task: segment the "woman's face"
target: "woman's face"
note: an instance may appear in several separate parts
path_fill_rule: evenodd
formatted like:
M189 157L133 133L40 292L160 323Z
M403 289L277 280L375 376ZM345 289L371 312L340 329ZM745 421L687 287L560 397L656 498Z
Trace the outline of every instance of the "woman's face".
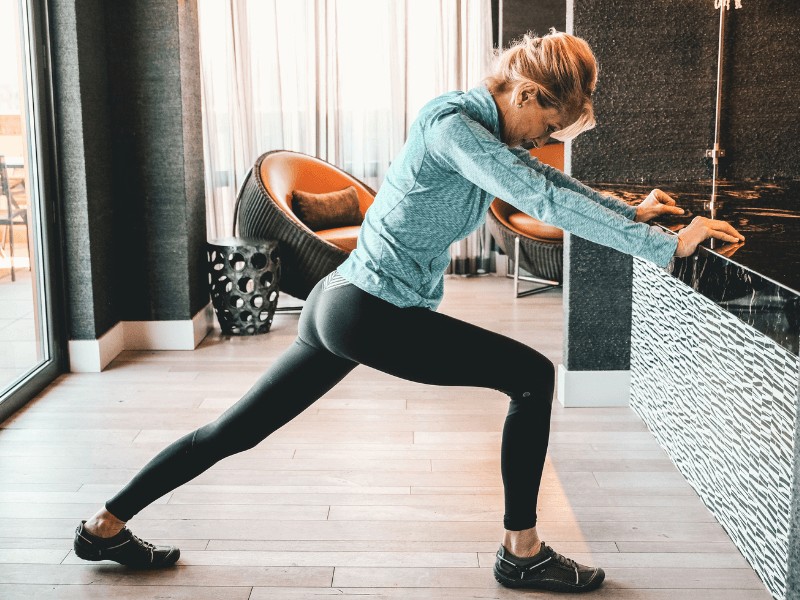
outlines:
M501 131L502 141L509 146L521 146L527 149L544 146L549 140L550 134L563 128L570 124L565 117L554 108L543 108L539 103L535 95L528 92L522 91L517 95L516 100L506 105L505 110L501 110Z

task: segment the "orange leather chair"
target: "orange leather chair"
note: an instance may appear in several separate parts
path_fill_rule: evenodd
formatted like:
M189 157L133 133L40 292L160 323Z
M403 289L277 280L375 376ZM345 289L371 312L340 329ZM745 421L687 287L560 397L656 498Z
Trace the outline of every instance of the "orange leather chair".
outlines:
M513 275L507 271L505 276L514 278L514 293L517 298L545 291L562 285L563 273L563 230L535 219L496 197L490 206L487 218L488 228L498 245L509 258L513 260ZM564 165L563 144L550 144L538 149L531 150L531 154L543 162L563 171ZM519 281L523 281L540 284L524 293L519 291ZM519 274L520 267L529 272L531 276L523 276Z
M277 150L260 155L237 196L234 225L234 235L238 222L239 236L275 240L280 242L281 266L280 290L300 299L306 299L315 284L342 263L356 246L360 225L317 231L312 231L292 211L292 191L297 190L313 193L325 193L340 190L352 185L357 191L362 216L373 202L376 192L356 178L323 160L297 152Z

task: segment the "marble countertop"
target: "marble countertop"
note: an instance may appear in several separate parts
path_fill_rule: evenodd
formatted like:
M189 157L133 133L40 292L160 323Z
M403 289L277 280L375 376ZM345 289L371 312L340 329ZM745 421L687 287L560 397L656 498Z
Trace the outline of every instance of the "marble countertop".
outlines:
M592 187L635 205L654 187L658 187L675 198L677 204L687 211L684 215L659 218L652 223L676 232L690 223L697 215L727 221L745 236L745 243L730 244L708 239L691 258L674 259L666 269L674 276L797 355L800 344L800 180L783 182L719 182L713 204L711 182L656 184L606 183L591 183Z

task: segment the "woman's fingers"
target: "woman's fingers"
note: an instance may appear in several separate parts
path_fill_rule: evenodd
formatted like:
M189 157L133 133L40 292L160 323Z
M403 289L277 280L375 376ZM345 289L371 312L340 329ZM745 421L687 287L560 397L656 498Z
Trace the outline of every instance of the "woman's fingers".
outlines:
M713 235L718 239L723 239L727 241L735 242L744 241L744 236L737 231L731 224L725 221L713 220L709 220L710 230L720 235Z
M735 243L739 242L741 240L736 236L731 234L720 230L709 229L708 233L708 237L718 239L726 242Z
M662 204L669 205L675 205L675 200L665 192L659 189L654 189L651 193L652 196Z
M684 209L676 206L675 200L666 193L658 189L653 189L637 208L637 215L635 220L638 222L645 222L654 217L665 215L681 215L685 213Z

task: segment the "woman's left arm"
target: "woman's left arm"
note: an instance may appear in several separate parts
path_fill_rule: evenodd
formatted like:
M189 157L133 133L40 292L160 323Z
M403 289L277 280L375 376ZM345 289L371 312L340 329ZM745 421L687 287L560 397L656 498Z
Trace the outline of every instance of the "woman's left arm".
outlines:
M667 214L683 214L684 210L676 206L675 201L667 193L655 188L639 205L632 206L611 196L605 195L595 190L572 177L532 156L527 150L519 147L509 148L513 153L534 170L542 174L557 187L570 189L636 222L646 222L655 217Z
M574 191L632 220L636 220L637 208L610 196L606 196L557 169L540 161L523 148L514 146L510 151L513 153L530 167L543 175L556 186Z

